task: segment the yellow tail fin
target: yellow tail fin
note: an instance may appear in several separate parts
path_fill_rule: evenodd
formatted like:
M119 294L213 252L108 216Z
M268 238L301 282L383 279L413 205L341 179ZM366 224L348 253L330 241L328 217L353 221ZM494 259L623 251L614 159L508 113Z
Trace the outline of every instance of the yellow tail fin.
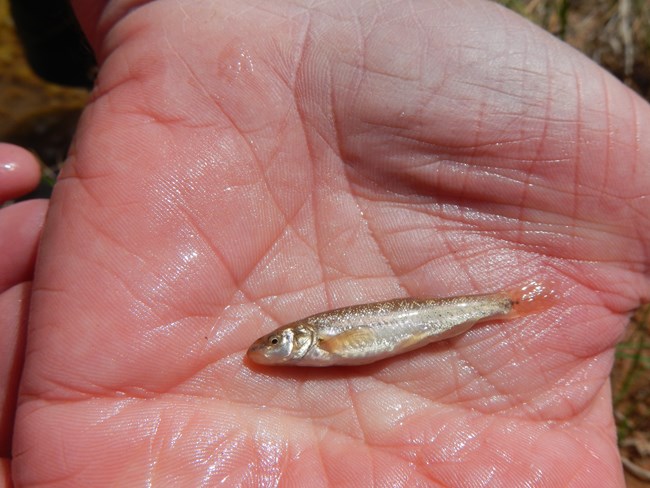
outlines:
M533 281L518 289L513 290L509 292L513 305L510 316L515 317L542 311L552 306L559 300L560 296L556 290L557 284L552 281L537 282Z

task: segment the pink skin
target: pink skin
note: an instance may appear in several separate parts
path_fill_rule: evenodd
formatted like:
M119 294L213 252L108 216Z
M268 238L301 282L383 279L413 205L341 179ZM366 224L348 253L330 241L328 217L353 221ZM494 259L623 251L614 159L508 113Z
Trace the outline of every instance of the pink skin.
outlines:
M29 295L38 239L43 224L47 202L43 200L33 200L16 204L0 209L0 338L0 394L3 401L0 410L0 486L10 486L10 466L11 442L18 384L23 358L29 301ZM0 205L12 199L27 193L37 186L39 178L39 166L32 154L21 148L7 144L0 143Z
M81 21L102 61L98 83L50 208L34 283L32 311L13 447L13 477L19 485L91 486L152 484L273 486L382 485L516 486L542 481L549 486L614 486L623 484L612 419L608 374L630 310L650 295L649 270L650 107L584 57L505 9L489 2L393 2L304 2L187 1L109 2L105 5L78 0ZM401 296L465 294L509 289L534 279L558 283L559 303L542 312L511 321L485 324L455 339L367 367L318 371L253 367L242 360L251 341L284 323L334 307Z

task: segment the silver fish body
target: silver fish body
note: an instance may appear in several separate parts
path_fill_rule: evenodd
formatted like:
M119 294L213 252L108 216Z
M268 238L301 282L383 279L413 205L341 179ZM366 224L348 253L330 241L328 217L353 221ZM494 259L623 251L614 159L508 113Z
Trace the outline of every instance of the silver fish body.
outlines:
M539 309L540 302L549 297L548 290L541 285L534 283L515 292L501 292L492 294L463 296L437 299L397 299L375 303L351 306L313 315L279 328L255 341L247 353L249 359L257 364L311 366L358 365L367 364L419 348L430 343L447 339L465 332L478 322L493 319L510 318Z

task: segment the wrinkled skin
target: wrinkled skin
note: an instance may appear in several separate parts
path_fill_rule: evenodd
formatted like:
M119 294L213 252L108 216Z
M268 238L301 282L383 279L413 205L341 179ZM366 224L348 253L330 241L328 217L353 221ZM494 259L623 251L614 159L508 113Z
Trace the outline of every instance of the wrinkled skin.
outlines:
M615 342L622 336L629 311L649 296L650 108L586 58L509 12L488 2L329 2L155 1L138 7L120 1L97 6L78 0L78 13L101 62L99 80L48 213L34 281L30 320L13 443L12 477L23 486L177 485L312 486L516 486L535 481L551 486L614 486L622 484L610 403L609 375ZM253 367L242 359L251 341L281 324L333 307L394 297L490 292L534 279L554 279L562 296L556 306L538 315L478 327L461 337L367 367L320 370Z

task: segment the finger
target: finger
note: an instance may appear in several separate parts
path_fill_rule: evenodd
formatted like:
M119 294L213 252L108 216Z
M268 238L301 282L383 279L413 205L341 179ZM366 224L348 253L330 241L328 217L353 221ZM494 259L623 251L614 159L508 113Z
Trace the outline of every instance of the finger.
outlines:
M12 205L0 210L0 293L13 286L24 281L30 281L32 276L38 241L43 224L48 204L48 200L31 200Z
M0 457L6 458L10 456L11 442L16 405L17 391L23 363L26 328L31 283L21 283L0 294L0 332L2 339L0 343L0 397L2 401L0 405Z
M9 459L4 459L4 458L0 460L0 488L8 488L13 486L11 479L10 471L11 465Z
M28 151L20 147L13 145L0 143L0 203L24 195L36 187L38 183L40 175L39 165L37 159Z

